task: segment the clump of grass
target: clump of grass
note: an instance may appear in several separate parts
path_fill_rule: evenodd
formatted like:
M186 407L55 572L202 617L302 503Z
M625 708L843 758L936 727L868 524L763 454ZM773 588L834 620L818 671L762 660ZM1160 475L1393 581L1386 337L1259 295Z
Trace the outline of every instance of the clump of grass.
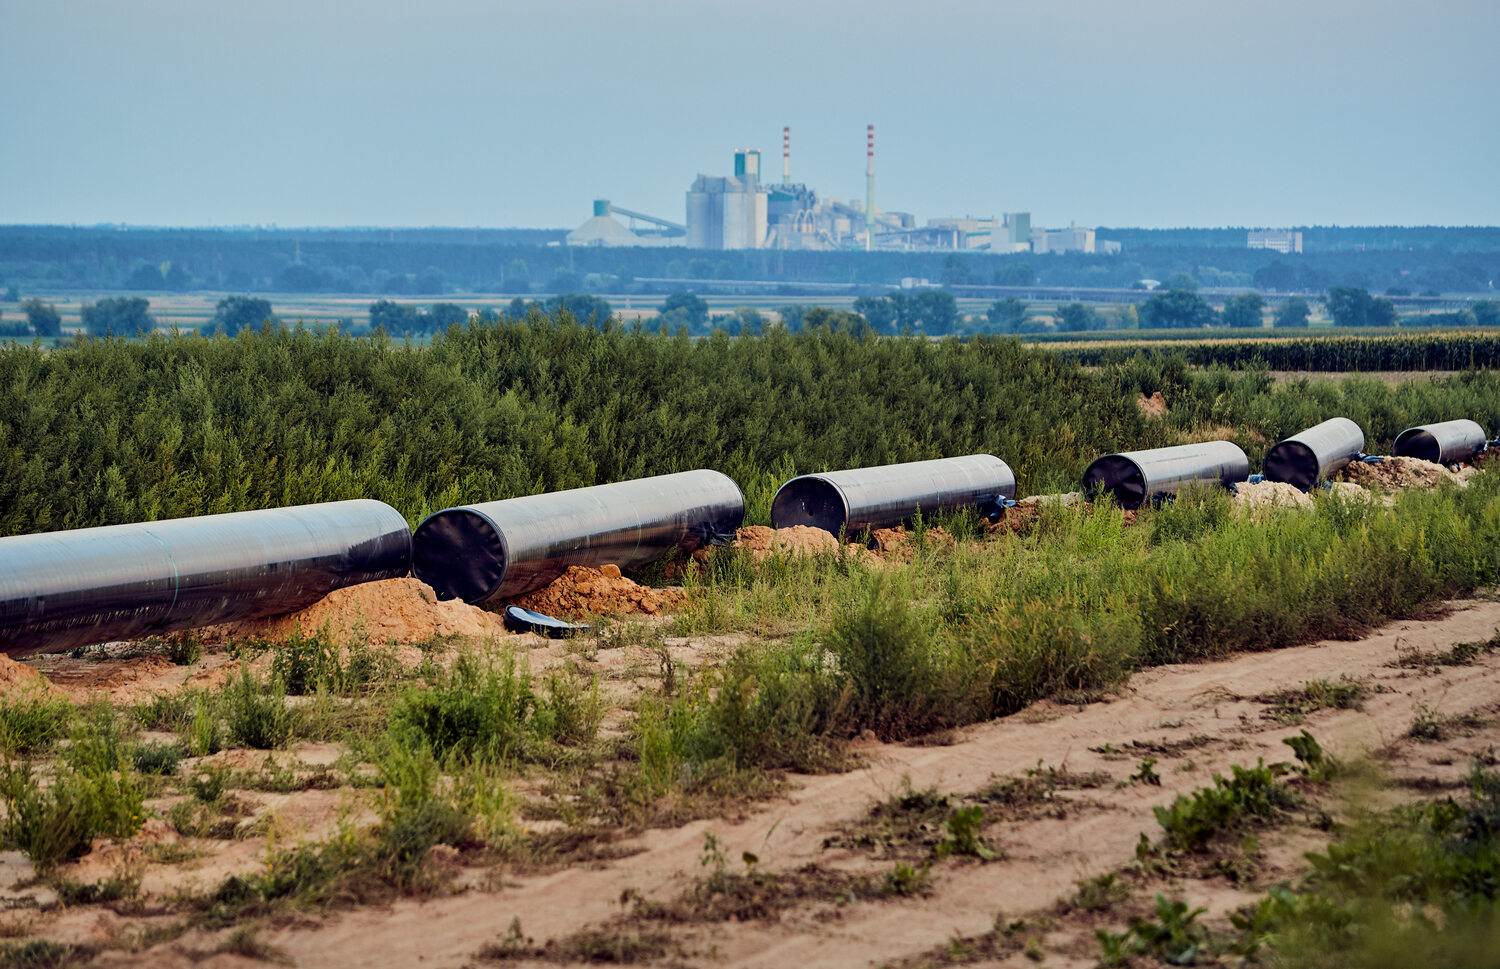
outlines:
M1321 709L1360 709L1370 693L1364 685L1348 679L1333 681L1324 679L1305 683L1304 688L1284 690L1264 697L1263 701L1271 704L1271 708L1266 714L1271 720L1291 725L1302 723L1308 714Z
M1157 806L1152 810L1165 833L1165 843L1169 848L1189 852L1203 851L1217 836L1240 829L1253 820L1268 820L1297 804L1295 793L1276 781L1289 770L1286 764L1265 765L1262 760L1253 769L1231 764L1231 777L1213 776L1213 786L1195 791L1191 796L1181 795L1168 807Z
M149 742L135 745L131 751L131 760L135 769L141 773L168 776L175 774L180 764L182 756L180 748L174 743Z
M32 939L23 943L0 945L0 965L17 969L68 969L75 966L83 966L93 961L100 949L96 946L59 943L42 939Z
M1102 928L1095 930L1102 952L1101 965L1113 967L1131 964L1132 957L1145 956L1173 965L1193 965L1210 940L1209 930L1196 919L1208 910L1202 907L1191 909L1182 900L1171 900L1156 894L1156 919L1136 918L1128 931L1122 934L1113 934Z
M242 661L239 676L231 681L220 696L230 737L238 744L259 749L271 749L284 745L291 736L294 725L294 713L287 706L285 688L279 678L273 677L266 683L251 673L248 664ZM202 738L210 743L213 737ZM199 733L195 724L194 734Z
M433 846L442 843L458 846L473 842L474 818L451 792L445 792L438 762L430 749L423 747L413 749L395 745L379 766L385 785L385 796L379 810L381 823L378 835L378 865L382 875L403 889L412 887L419 876L421 863Z
M1076 882L1076 892L1064 905L1065 910L1070 908L1088 912L1107 911L1130 897L1130 888L1120 880L1116 873L1104 873L1091 878L1081 879Z
M131 709L131 717L145 729L176 732L182 730L192 717L196 699L201 695L201 691L183 690L177 693L154 694L149 701L134 705Z
M66 734L73 720L75 708L67 701L50 697L40 689L31 689L0 700L0 751L7 755L28 755L47 748Z
M203 651L203 644L196 632L191 630L166 638L164 645L164 651L167 657L174 665L185 666L194 664L201 658Z
M45 787L29 763L8 763L0 766L0 796L4 799L6 814L0 828L5 845L24 851L39 872L51 872L60 862L84 855L97 835L128 836L139 828L144 818L143 794L129 774L113 769L105 771L81 770L61 764Z
M1444 715L1425 702L1419 701L1414 705L1415 713L1412 725L1408 729L1406 736L1420 742L1434 742L1447 739L1457 731L1463 731L1479 729L1488 725L1488 721L1471 713Z
M401 667L390 650L377 650L361 635L342 645L334 640L330 628L326 625L310 636L298 631L276 644L257 640L243 647L250 652L271 652L271 676L282 680L288 695L298 696L323 691L342 697L368 692L381 684L396 679Z
M603 710L595 680L573 672L550 675L539 692L529 672L519 667L514 656L507 653L497 661L484 661L472 653L459 654L447 672L436 672L430 686L406 688L397 698L390 712L391 733L401 745L429 747L437 756L493 761L541 756L552 744L585 742L594 738Z

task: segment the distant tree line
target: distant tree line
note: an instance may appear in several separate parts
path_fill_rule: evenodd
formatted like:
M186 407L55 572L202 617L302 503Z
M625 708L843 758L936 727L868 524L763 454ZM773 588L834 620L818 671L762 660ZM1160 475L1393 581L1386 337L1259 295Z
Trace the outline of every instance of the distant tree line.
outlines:
M343 231L111 230L0 226L0 281L32 288L152 291L216 290L250 293L313 292L438 297L455 292L503 292L528 294L667 295L680 284L652 284L648 279L747 280L774 283L788 295L808 295L798 284L835 282L883 288L910 276L947 287L978 285L1125 288L1187 274L1202 286L1322 293L1336 286L1414 293L1489 292L1500 275L1500 230L1436 229L1413 233L1411 247L1394 245L1407 237L1392 234L1389 245L1335 248L1288 255L1244 248L1243 232L1206 236L1219 247L1186 244L1170 233L1146 244L1120 229L1126 248L1121 254L994 254L985 252L699 251L671 248L610 248L522 245L506 233L440 230Z

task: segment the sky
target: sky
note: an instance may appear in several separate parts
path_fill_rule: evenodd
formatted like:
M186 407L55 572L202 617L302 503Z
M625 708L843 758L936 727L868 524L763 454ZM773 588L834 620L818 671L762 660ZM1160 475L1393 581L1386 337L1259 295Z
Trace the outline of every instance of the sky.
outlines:
M730 174L735 148L761 148L766 179L780 180L781 127L792 126L792 176L825 196L863 198L865 124L876 125L876 204L926 218L1031 211L1034 225L1183 226L1413 224L1500 225L1496 159L1500 157L1500 3L1489 0L771 0L751 4L703 0L253 0L1 0L8 43L0 65L0 223L182 225L574 227L589 218L594 197L681 222L685 192L697 173Z

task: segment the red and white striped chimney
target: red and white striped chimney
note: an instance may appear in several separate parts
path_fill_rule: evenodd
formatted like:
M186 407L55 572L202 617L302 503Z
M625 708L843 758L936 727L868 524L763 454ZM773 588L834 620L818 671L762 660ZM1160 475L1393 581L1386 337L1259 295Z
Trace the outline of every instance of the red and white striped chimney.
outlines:
M784 126L783 133L783 185L790 185L790 126Z

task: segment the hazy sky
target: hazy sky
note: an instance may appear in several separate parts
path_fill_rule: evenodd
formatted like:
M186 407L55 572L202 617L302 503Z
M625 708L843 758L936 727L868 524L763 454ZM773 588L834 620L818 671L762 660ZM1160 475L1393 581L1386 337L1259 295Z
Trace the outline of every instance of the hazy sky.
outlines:
M573 226L588 218L593 197L681 221L686 188L697 173L728 174L735 147L761 147L769 179L779 179L781 126L792 125L794 177L826 196L864 196L864 125L877 125L877 204L920 217L1028 210L1040 225L1499 224L1500 4L1493 0L905 0L725 2L714 0L266 0L3 0L6 51L0 61L0 223Z

